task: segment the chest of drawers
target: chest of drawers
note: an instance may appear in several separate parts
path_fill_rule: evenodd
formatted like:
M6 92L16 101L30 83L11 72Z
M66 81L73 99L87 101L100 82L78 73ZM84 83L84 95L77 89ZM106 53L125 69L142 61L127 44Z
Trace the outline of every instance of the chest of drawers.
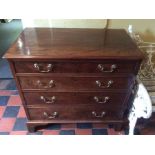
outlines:
M23 31L18 38L5 55L8 60L18 87L19 91L27 116L28 120L27 124L29 131L34 131L35 127L52 123L74 123L81 122L104 123L113 123L118 127L119 127L128 122L127 118L132 101L130 101L135 83L136 76L143 56L124 29L73 29L28 28Z

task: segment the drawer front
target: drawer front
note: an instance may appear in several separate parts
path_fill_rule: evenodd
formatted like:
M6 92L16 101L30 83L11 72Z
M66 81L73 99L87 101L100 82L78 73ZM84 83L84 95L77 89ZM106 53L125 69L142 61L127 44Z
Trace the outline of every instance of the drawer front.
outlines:
M115 60L104 60L102 61L75 61L71 62L67 61L66 62L58 61L37 61L33 62L31 61L29 62L21 61L14 62L16 71L18 73L103 73L101 74L108 73L114 74L117 73L131 73L135 72L136 61L128 61L120 60L121 61Z
M122 117L122 113L120 111L121 107L115 107L112 109L106 107L100 106L96 107L96 106L89 105L77 106L76 105L72 106L66 106L64 103L64 106L55 106L36 108L28 108L29 113L30 115L30 119L35 120L104 120L117 119Z
M38 89L43 90L57 91L61 92L86 90L86 91L95 90L104 90L109 89L107 90L114 89L127 89L132 86L131 85L132 81L130 77L110 77L106 76L98 77L40 77L38 76L32 77L28 76L30 77L19 77L22 89L30 89L35 90L33 89L40 90Z
M110 107L114 105L122 105L124 102L126 95L125 93L117 93L110 92L112 93L106 92L81 92L77 93L69 92L71 93L63 92L58 92L60 93L52 92L43 92L39 93L29 92L25 92L24 95L26 102L29 105L47 105L68 104L90 104L98 106L99 105L106 105Z

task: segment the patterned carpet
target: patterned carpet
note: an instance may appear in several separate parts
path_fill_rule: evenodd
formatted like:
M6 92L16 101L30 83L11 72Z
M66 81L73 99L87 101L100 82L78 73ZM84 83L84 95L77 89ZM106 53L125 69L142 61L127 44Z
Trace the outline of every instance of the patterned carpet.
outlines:
M21 100L16 89L15 83L13 79L11 80L0 80L0 89L1 87L0 94L0 135L9 135L7 134L14 135L127 135L128 133L128 128L124 131L118 132L115 131L112 125L98 124L87 123L67 124L54 124L47 126L43 129L38 130L38 131L33 133L29 133L27 130L26 124L27 120L23 107L21 103ZM135 129L135 134L139 136L140 133L138 129Z
M6 59L2 59L1 57L0 62L0 79L8 79L13 78L13 76L11 72L10 67L7 60Z

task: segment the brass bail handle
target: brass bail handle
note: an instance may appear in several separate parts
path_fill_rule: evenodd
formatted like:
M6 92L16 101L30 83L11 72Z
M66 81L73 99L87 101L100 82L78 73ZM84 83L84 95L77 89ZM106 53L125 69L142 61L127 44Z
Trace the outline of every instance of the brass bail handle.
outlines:
M50 103L55 103L56 99L56 97L54 96L50 97L40 96L40 99L44 101L44 102L49 104Z
M46 73L50 72L53 68L53 65L51 64L47 64L46 67L45 65L43 70L42 67L43 69L43 64L41 64L35 63L34 66L34 68L38 70L38 71L42 73Z
M103 98L100 98L96 96L94 96L94 100L98 103L102 103L100 104L107 103L109 101L110 97L107 96Z
M111 80L108 81L107 85L104 85L101 81L97 80L96 83L98 86L98 87L103 88L107 88L111 87L111 86L114 82Z
M58 116L58 112L54 112L51 114L46 113L48 112L44 112L43 114L46 118L51 119L53 119L57 117Z
M112 64L110 68L110 70L105 70L105 68L103 64L98 64L97 68L102 72L114 72L117 67L117 65L116 64Z
M39 80L38 79L37 84L39 87L43 87L44 89L51 88L55 86L54 80L50 80L47 84L45 84Z
M94 111L92 111L92 115L98 118L103 118L104 115L105 117L106 112L105 111L101 112L100 116L99 114L98 114Z

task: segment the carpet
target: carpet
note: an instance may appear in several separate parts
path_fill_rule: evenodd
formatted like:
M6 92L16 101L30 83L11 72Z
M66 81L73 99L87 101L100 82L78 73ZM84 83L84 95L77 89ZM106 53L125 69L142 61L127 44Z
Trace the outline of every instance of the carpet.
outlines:
M17 90L16 84L14 79L0 79L0 90Z
M7 60L5 59L0 59L0 79L6 79L13 78L12 71L11 73L10 67Z

